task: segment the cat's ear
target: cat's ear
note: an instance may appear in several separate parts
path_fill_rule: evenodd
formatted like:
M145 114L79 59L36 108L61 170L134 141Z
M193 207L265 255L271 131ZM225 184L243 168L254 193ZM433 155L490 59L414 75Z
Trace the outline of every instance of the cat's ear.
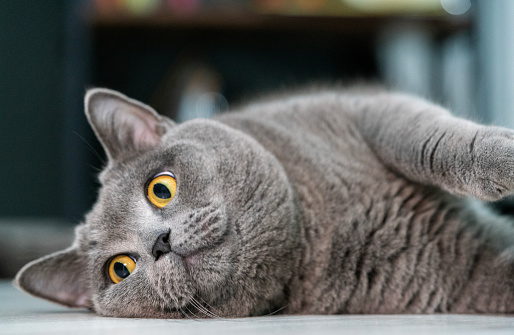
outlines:
M120 93L112 90L100 88L88 90L85 99L85 110L88 120L100 142L101 142L110 160L120 160L150 149L158 145L162 137L168 129L174 126L173 121L159 114L149 106L135 100L131 99Z
M37 297L42 298L71 307L92 307L90 296L89 283L89 278L86 270L88 261L85 255L80 255L76 247L71 248L51 254L31 262L24 266L17 274L14 281L15 285L24 291Z

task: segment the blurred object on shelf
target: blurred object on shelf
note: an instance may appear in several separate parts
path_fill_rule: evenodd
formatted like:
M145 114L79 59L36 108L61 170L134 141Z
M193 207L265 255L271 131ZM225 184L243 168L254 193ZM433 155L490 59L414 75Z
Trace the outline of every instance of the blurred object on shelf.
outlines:
M125 8L131 13L135 15L148 15L153 13L157 11L161 5L160 0L124 0Z
M431 97L433 80L438 78L434 78L433 74L434 68L435 44L430 33L422 26L413 24L409 26L401 25L392 25L384 28L377 41L376 54L380 74L384 81L397 89L427 97Z
M340 0L338 1L346 4L346 5L362 14L381 15L399 14L402 15L417 15L422 14L424 15L445 14L440 0Z
M93 3L95 10L98 14L105 15L114 14L118 12L122 9L122 6L121 1L117 0L94 0Z
M94 7L96 12L100 15L122 15L145 16L168 14L182 15L186 15L213 10L227 12L237 11L243 9L248 10L250 1L248 0L94 0Z
M272 0L254 0L253 3L255 10L260 13L267 14L294 15L334 15L342 11L347 12L348 8L344 5L342 1L322 0L280 0L276 1Z
M391 24L383 28L377 39L376 50L376 56L379 74L383 81L388 85L402 91L412 93L435 100L449 108L457 115L468 118L478 118L477 110L473 107L477 104L476 96L477 92L475 70L476 60L473 56L473 47L471 38L468 32L455 33L441 40L434 37L428 29L422 25L416 24L405 25Z
M470 10L471 6L471 0L441 0L441 4L444 10L448 13L452 15L462 15L466 13Z
M126 13L137 16L141 16L150 15L156 13L160 8L163 5L161 0L94 0L95 9L99 14L104 15L115 15L121 13Z
M343 16L384 15L443 15L447 14L456 15L460 15L465 13L470 9L471 5L470 0L254 0L255 7L261 12L277 14L310 15Z
M160 112L168 116L178 122L182 122L197 118L210 118L216 114L220 113L229 109L227 100L222 93L223 83L222 75L210 65L203 61L189 56L183 57L172 66L157 89L151 104L156 107Z
M479 102L477 96L479 91L478 82L479 76L476 70L478 62L474 49L474 42L472 36L466 32L461 32L448 37L442 43L439 50L440 60L440 67L435 71L442 76L440 81L439 90L434 91L432 96L439 97L440 101L458 116L473 120L479 120L483 119L477 106Z
M170 10L178 14L190 14L195 12L199 9L201 4L200 0L167 0L167 5Z
M428 16L461 15L468 12L471 6L471 0L94 0L96 12L100 15L123 15L144 16L173 14L178 15L190 15L215 11L220 13L233 12L279 15L356 17L363 16L403 15Z

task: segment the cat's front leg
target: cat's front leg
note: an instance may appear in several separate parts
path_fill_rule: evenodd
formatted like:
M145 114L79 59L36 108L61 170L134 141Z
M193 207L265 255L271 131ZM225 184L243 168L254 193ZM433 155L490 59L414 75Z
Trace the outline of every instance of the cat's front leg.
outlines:
M469 142L469 148L470 154L464 159L460 161L462 165L461 169L465 170L469 165L470 184L467 185L467 190L471 195L476 196L485 200L496 200L513 193L514 189L514 132L503 128L487 126L475 126L478 128L473 138ZM455 154L459 154L458 150Z
M373 96L360 96L353 101L353 116L362 135L375 153L385 165L409 179L422 184L437 186L453 194L460 195L470 195L485 200L496 200L514 192L514 131L499 127L485 126L452 116L447 110L424 100L400 94L381 93Z

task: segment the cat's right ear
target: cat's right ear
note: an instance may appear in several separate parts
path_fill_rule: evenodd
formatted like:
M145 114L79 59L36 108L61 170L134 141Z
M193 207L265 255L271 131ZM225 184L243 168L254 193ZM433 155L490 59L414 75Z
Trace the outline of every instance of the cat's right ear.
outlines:
M85 97L85 111L87 118L97 137L103 146L108 156L109 160L121 160L127 157L130 157L150 149L158 145L162 137L168 129L174 126L174 122L167 118L158 114L154 109L138 101L131 99L120 93L112 90L100 88L95 88L88 91Z
M15 285L29 294L71 307L93 307L90 298L89 279L87 271L88 260L85 255L81 255L76 247L71 248L51 254L31 262L24 266L17 274L14 281Z

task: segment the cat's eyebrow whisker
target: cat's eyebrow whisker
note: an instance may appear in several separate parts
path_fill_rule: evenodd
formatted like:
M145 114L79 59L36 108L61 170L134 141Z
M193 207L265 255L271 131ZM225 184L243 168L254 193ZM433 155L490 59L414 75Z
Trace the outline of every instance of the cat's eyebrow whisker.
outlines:
M102 172L103 170L90 164L87 165L98 173Z
M201 312L207 316L214 318L218 318L220 317L210 311L199 303L194 297L192 297L191 304L195 307Z
M99 160L103 165L106 165L106 162L102 157L95 149L91 144L89 144L87 140L78 133L79 132L74 131L73 133L77 136L86 144L88 148Z

